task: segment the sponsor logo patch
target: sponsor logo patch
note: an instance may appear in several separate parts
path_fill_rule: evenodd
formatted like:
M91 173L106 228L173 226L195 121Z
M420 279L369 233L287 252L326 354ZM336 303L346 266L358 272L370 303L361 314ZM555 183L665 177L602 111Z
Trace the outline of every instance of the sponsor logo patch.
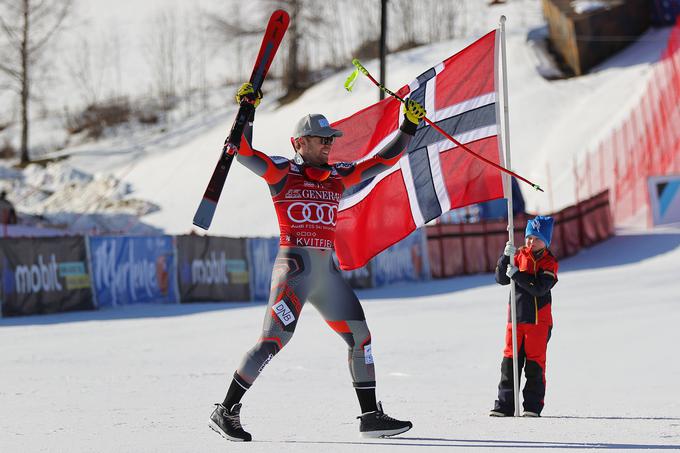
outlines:
M364 348L365 364L373 364L374 360L372 354L372 348L370 344L364 346Z
M273 358L273 354L270 353L267 358L263 363L258 370L258 373L261 373L262 371L269 363Z
M272 306L272 308L281 321L286 326L295 321L295 317L293 313L284 301L281 301L276 304Z

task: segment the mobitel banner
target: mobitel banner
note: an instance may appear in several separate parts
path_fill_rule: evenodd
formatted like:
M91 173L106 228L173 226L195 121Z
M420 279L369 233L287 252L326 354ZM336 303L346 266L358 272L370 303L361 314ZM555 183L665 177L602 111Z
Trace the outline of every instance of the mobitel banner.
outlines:
M92 279L93 278L96 301L100 307L140 303L174 303L178 302L176 286L176 263L172 236L136 237L101 237L89 237Z
M7 239L0 240L0 246L2 281L2 313L6 316L56 312L94 308L87 265L85 240L81 237L61 237L57 238Z
M245 301L250 300L249 274L246 249L246 240L241 238L215 237L190 235L176 237L179 272L179 291L182 302L217 301Z
M371 261L375 287L378 287L394 283L406 281L418 281L430 279L429 257L428 259L426 237L424 228L420 228L396 244L382 252Z
M254 300L267 300L269 296L272 270L279 246L279 237L272 238L247 238L250 268L251 290L251 298Z

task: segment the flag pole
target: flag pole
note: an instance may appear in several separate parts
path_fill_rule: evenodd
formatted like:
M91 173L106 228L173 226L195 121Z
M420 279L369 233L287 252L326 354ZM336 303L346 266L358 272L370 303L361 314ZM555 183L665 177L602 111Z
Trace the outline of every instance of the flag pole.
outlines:
M509 135L509 117L508 94L506 49L505 34L505 25L506 17L502 14L500 21L501 59L503 100L503 114L504 122L501 128L502 142L505 153L505 168L511 168L511 159ZM512 333L513 373L514 415L520 416L519 403L519 384L520 378L519 374L518 353L517 328L516 306L515 295L516 290L514 280L511 279L510 292L510 298ZM512 180L509 174L503 173L505 197L507 199L508 231L510 244L514 244L514 222L513 211ZM510 257L511 264L514 264L514 257Z

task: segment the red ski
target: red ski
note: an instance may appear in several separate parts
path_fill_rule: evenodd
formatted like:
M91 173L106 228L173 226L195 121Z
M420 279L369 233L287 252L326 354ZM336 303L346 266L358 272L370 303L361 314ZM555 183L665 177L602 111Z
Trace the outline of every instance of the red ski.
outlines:
M207 231L211 223L232 162L239 148L244 127L252 113L254 106L244 99L241 103L230 132L224 143L221 154L193 220L193 224ZM276 10L270 17L252 73L249 81L253 86L255 93L260 89L269 69L283 37L288 27L290 19L288 13L283 10Z

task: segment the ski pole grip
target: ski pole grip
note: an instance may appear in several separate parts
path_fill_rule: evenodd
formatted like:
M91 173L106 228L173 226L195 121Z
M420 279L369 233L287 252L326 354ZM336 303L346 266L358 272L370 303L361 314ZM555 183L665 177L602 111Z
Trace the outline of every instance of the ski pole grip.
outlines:
M353 59L352 62L353 65L361 72L365 75L369 76L368 70L362 65L358 59Z

